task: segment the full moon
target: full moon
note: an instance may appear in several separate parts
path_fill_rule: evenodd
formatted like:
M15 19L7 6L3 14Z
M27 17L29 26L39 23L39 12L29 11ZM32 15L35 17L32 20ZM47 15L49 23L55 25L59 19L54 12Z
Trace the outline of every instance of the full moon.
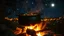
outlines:
M51 7L54 7L56 5L53 3L52 2Z

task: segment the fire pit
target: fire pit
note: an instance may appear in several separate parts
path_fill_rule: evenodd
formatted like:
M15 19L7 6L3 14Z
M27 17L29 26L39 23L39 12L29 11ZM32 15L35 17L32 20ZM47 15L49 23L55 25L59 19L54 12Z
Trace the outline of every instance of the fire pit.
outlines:
M38 23L40 24L34 24L36 25L30 24L30 26L24 26L24 28L23 29L19 27L18 26L14 32L15 35L20 36L53 36L51 35L55 36L57 35L53 35L55 34L51 31L49 30L44 30L46 26L46 24L45 22L43 26L43 22Z
M40 15L41 14L34 14L30 13L32 14L20 14L18 18L19 18L18 23L19 21L20 26L23 26L23 28L19 27L18 26L14 32L14 34L18 36L51 36L51 35L51 31L46 30L48 31L44 31L45 28L47 24L46 23L48 22L44 21L46 22L41 22ZM48 34L48 32L49 34L50 32L50 34L49 35ZM53 36L55 36L54 34Z

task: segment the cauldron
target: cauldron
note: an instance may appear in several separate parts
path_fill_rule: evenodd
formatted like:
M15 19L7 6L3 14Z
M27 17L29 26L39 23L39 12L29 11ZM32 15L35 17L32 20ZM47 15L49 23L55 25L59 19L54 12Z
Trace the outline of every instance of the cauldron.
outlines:
M40 14L28 15L30 14L24 15L26 14L20 14L18 18L19 20L18 19L19 24L29 26L31 24L35 24L40 22L41 21L40 16Z

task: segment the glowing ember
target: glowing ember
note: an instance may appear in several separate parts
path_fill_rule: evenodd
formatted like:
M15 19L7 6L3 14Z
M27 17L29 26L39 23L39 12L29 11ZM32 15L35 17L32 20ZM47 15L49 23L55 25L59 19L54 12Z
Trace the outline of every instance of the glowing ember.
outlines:
M18 34L22 33L22 29L17 27L14 33L14 34L18 35Z
M38 36L42 36L40 33L40 32L36 35Z
M46 34L44 32L40 32L35 35L39 36L44 36Z
M26 36L29 36L27 33Z

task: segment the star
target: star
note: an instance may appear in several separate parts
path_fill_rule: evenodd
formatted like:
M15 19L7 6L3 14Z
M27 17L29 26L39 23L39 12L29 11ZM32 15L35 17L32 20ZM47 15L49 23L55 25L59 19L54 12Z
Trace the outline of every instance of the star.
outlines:
M25 2L28 3L28 1Z
M34 4L33 1L32 4Z

